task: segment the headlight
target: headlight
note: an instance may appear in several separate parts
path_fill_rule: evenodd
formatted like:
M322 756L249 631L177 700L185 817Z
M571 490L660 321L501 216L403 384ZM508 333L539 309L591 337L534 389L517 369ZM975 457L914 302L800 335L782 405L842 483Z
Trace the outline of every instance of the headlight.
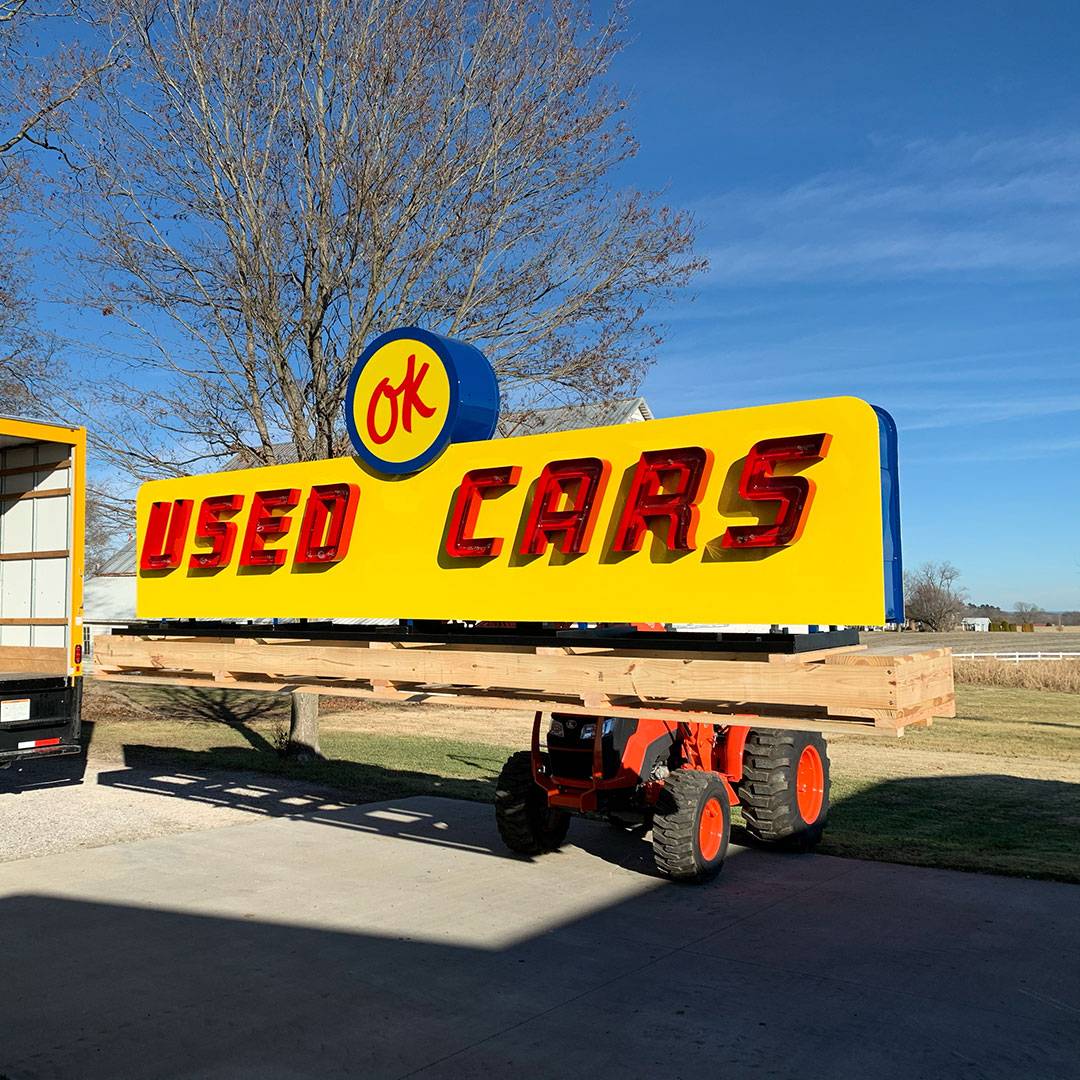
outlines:
M549 729L549 735L557 737L563 737L565 733L564 724L558 720L552 720Z
M595 722L583 726L579 737L583 740L594 739L596 728ZM602 724L602 736L607 736L613 732L615 724L615 718L606 718Z

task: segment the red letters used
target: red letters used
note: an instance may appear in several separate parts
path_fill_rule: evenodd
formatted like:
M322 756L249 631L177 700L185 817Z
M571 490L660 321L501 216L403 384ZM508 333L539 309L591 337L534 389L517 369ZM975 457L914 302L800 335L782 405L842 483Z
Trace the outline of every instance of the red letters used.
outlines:
M211 544L209 551L198 551L192 554L189 564L194 569L214 569L227 565L231 559L237 533L237 525L231 520L221 520L221 516L238 512L243 504L243 496L238 494L207 497L201 504L195 531L195 540L209 540Z
M667 521L665 540L668 550L682 552L694 550L698 510L697 503L707 483L712 463L712 453L700 447L686 447L672 450L644 452L639 460L620 522L616 531L613 547L616 552L635 552L640 550L646 529L661 521Z
M306 502L295 559L296 563L320 565L339 561L347 555L359 497L359 486L355 484L334 484L314 486Z
M315 485L307 496L293 560L297 564L328 565L342 561L348 551L359 499L358 484ZM299 488L257 492L252 498L238 563L244 567L275 567L283 565L289 556L285 547L267 548L266 544L288 536L293 518L286 513L300 504ZM191 569L220 569L232 561L239 528L234 518L244 507L245 497L237 493L206 497L200 505L193 538L210 546L193 551L188 564ZM144 570L173 570L181 564L192 514L193 500L183 499L152 504L141 548L140 567Z
M181 499L174 502L156 502L152 504L141 553L140 566L141 570L170 570L179 566L182 556L193 504L192 500Z
M558 550L564 554L578 554L587 550L595 522L595 511L599 506L610 471L610 463L597 458L578 458L550 463L544 467L534 493L520 549L522 555L539 555L544 553L553 535L559 535ZM560 505L569 497L570 507L563 509Z
M496 557L502 550L503 540L499 537L476 537L472 535L483 499L488 496L498 495L516 486L519 481L521 470L519 466L504 466L500 467L472 470L464 475L457 491L447 532L445 550L453 558L466 558L470 557L489 558Z
M264 549L266 540L275 540L287 534L292 518L286 514L277 514L272 511L284 511L294 508L299 502L300 493L298 489L281 489L272 491L255 492L239 560L240 566L257 567L275 567L284 564L286 554L283 549Z
M773 476L773 470L778 464L787 463L803 464L819 460L826 456L831 440L830 434L818 434L761 440L752 449L747 457L739 485L739 493L745 500L777 502L778 508L773 525L730 526L722 538L722 547L729 549L776 548L794 543L801 535L815 488L813 481L803 476Z

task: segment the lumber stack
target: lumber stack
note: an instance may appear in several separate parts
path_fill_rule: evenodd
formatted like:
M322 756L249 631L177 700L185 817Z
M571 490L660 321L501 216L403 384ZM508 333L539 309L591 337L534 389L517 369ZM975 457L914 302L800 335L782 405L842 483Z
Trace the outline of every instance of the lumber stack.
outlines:
M467 645L385 641L180 637L130 633L99 636L94 641L94 675L106 681L210 686L282 692L300 690L343 696L405 701L447 700L461 705L613 716L644 716L684 721L833 731L869 730L889 734L955 714L951 652L947 648L880 656L859 645L802 654L729 654L706 651L656 652L588 646Z

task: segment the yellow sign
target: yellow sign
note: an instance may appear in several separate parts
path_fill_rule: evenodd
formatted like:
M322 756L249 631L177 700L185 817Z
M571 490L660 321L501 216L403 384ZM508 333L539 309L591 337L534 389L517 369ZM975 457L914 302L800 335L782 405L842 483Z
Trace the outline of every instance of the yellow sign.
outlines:
M450 445L431 466L406 478L385 476L357 457L155 481L142 485L137 506L139 549L138 612L140 618L383 618L571 622L880 624L899 616L899 563L894 429L887 415L855 398L836 398L727 411L609 427ZM370 379L396 387L408 378L408 356L431 363L422 350L400 345ZM412 444L394 453L409 454L426 438L414 412ZM391 414L381 399L374 417L381 433Z

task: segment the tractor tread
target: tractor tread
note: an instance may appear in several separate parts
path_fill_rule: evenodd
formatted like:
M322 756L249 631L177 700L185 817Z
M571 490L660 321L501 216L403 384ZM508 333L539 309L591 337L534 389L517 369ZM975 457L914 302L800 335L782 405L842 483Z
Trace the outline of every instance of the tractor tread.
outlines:
M655 865L663 874L677 880L701 880L717 873L721 867L727 844L726 828L718 859L704 867L698 857L697 834L697 820L699 807L714 792L720 796L723 806L728 807L727 794L720 777L715 773L682 769L668 775L654 815L652 841Z
M744 752L744 774L736 788L747 830L755 840L800 850L808 850L820 841L829 808L829 760L825 741L819 733L762 729L754 729L748 735ZM795 772L802 751L807 744L814 745L821 757L825 774L825 800L817 820L807 825L800 816L795 791Z
M570 816L566 811L548 810L546 793L536 784L533 774L531 752L521 751L512 755L504 765L498 780L495 798L496 824L503 842L514 852L527 855L535 855L555 850L564 842L569 826Z

